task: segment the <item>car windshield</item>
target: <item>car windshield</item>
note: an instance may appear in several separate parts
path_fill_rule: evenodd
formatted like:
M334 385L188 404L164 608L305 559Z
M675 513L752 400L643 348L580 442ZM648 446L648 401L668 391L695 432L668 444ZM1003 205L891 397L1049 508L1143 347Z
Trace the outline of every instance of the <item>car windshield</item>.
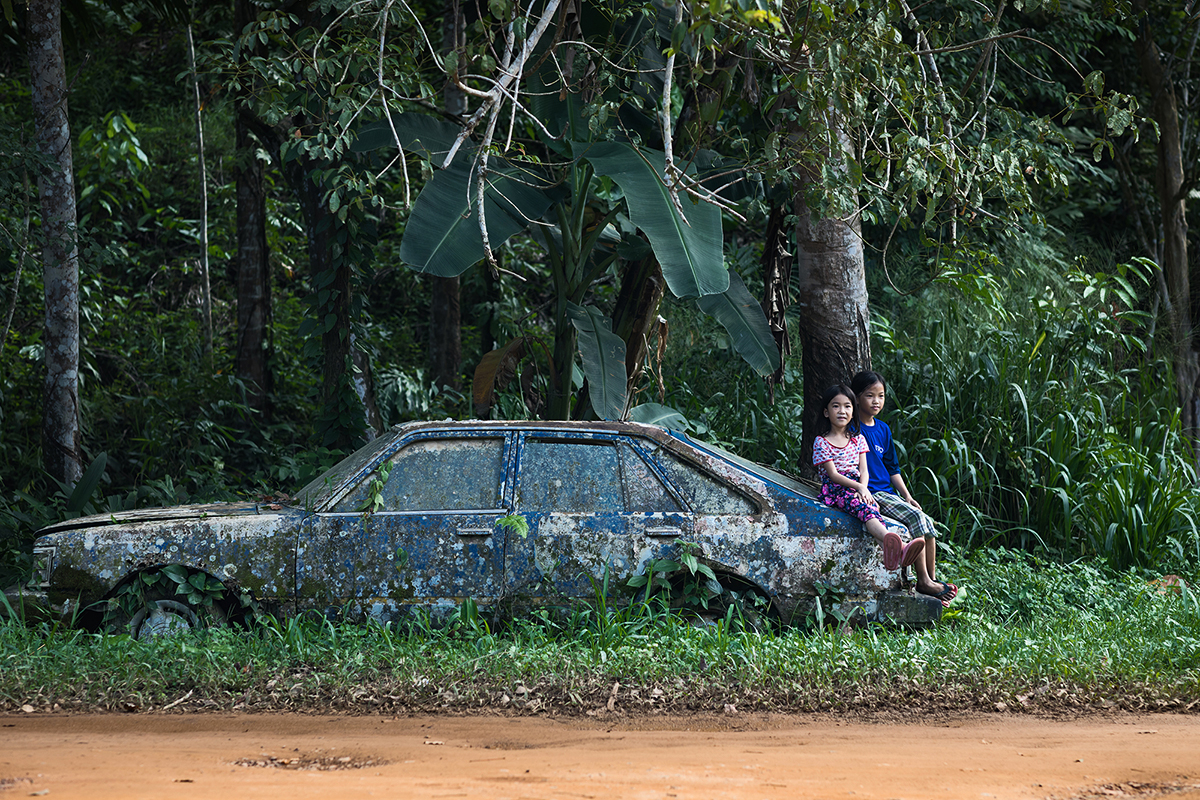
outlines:
M808 493L812 491L796 478L787 474L748 460L713 444L696 440L684 433L677 433L673 433L699 449L705 450L740 466L761 478L775 483L793 491Z
M307 509L317 510L324 507L343 487L346 481L376 460L380 454L396 441L396 433L377 437L309 483L295 494L292 504Z

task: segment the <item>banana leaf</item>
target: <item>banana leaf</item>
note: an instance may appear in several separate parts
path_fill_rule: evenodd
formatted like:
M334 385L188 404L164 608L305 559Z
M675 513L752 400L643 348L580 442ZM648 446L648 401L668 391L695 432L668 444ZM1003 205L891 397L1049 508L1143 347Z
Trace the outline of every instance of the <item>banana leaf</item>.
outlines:
M723 246L720 210L716 206L681 195L680 202L684 212L683 219L676 210L662 179L666 159L663 153L618 142L602 142L589 145L574 143L575 156L589 159L598 175L608 176L620 186L627 202L631 221L645 233L661 265L664 277L673 294L682 299L723 293L729 286L729 274L723 263Z
M701 310L717 319L725 328L730 335L735 351L744 358L757 373L764 376L774 373L780 367L780 353L760 304L751 295L738 275L729 271L729 287L724 293L708 295L695 300Z
M627 400L627 381L625 365L625 342L611 331L609 320L594 307L582 307L573 303L568 303L568 314L578 333L578 346L583 358L583 369L588 381L589 395L593 410L600 419L618 420L622 418Z

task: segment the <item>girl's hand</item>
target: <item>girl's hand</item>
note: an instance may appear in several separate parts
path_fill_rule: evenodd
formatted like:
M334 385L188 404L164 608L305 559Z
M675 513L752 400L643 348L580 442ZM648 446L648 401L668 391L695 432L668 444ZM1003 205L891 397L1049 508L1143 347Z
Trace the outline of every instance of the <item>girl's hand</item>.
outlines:
M863 501L863 502L872 507L877 508L878 506L869 490L865 487L859 487L858 493Z

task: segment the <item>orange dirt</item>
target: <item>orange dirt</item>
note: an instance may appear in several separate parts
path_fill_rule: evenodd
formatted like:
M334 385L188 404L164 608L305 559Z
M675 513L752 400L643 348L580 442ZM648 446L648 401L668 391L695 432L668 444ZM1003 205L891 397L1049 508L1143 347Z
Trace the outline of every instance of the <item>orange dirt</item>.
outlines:
M69 715L40 713L0 715L0 797L201 799L267 798L336 800L353 797L408 798L676 798L852 798L913 799L1157 797L1200 800L1200 717L1168 715L1051 720L1000 715L907 723L840 720L834 717L759 715L549 718L484 716L348 717L263 714Z

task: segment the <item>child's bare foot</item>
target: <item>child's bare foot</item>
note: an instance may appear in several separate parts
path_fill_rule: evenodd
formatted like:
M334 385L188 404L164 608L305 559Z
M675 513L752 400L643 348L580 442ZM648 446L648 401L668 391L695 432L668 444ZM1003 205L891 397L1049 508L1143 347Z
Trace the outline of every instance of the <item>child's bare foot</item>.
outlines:
M919 593L934 597L939 600L944 607L948 607L958 592L958 587L954 584L946 582L931 581L927 584L918 583L917 590Z

